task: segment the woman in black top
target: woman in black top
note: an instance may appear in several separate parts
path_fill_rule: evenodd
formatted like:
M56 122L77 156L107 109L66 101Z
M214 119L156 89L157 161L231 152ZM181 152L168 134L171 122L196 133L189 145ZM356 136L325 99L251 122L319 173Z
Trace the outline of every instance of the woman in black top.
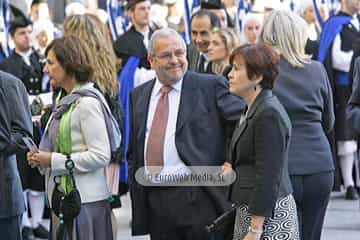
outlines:
M298 232L296 208L295 202L291 194L292 190L288 170L288 154L291 132L290 120L285 110L271 90L278 73L278 56L270 47L263 44L246 44L234 50L230 58L232 69L229 75L230 93L242 97L246 102L248 107L246 112L240 120L238 126L234 132L230 146L229 161L224 164L224 175L230 167L236 172L236 180L231 186L229 195L230 201L238 206L234 229L234 240L241 239L249 240L270 239L288 239L295 240L299 239Z

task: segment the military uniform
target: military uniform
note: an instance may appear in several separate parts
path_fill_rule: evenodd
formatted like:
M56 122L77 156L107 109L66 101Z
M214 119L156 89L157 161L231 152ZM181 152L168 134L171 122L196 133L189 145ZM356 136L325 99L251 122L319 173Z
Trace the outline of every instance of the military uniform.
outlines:
M11 55L0 63L0 70L11 74L20 79L24 84L29 95L37 95L41 93L41 82L43 75L42 67L39 61L39 56L37 52L33 50L29 57L29 61L31 65L29 65L24 61L23 57L14 51ZM32 168L28 165L25 153L18 153L17 156L17 161L21 179L23 190L29 189L42 192L45 189L43 176L41 176L37 168ZM38 130L34 123L34 141L38 144L40 139L40 135Z
M42 67L40 63L40 58L39 54L34 50L29 57L31 65L26 64L22 57L18 54L14 52L6 59L0 63L0 69L13 75L19 78L24 84L26 88L29 95L37 95L41 93L41 82L43 75Z

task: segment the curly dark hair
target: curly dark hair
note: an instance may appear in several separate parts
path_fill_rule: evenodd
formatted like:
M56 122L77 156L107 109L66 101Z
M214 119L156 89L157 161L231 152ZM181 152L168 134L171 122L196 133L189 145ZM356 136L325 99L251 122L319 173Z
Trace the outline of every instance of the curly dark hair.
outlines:
M264 89L273 89L274 82L278 75L279 69L278 65L279 61L279 55L275 52L271 46L260 43L257 44L245 44L235 49L232 53L230 57L230 63L232 66L237 59L242 58L246 65L247 74L249 79L252 80L258 77L262 76L262 81L258 84Z

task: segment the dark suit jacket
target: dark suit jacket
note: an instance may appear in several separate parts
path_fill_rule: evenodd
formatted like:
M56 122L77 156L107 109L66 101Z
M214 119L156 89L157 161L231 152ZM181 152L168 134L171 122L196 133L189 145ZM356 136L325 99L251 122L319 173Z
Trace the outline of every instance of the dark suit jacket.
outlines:
M313 60L317 60L318 56L318 53L319 45L318 41L314 41L309 39L308 38L305 46L305 53L311 55L311 57Z
M32 136L32 124L31 117L26 89L19 79L16 78L9 74L0 71L0 218L4 218L19 215L25 210L25 206L20 179L17 167L16 157L15 154L26 149L25 145L21 137Z
M150 68L150 64L147 59L147 51L146 46L145 46L143 41L144 37L144 35L136 30L135 27L131 27L131 28L118 38L113 44L114 50L118 58L122 59L122 68L127 63L128 59L132 56L139 57L140 59L139 67L143 67L148 69ZM151 35L151 30L150 33Z
M230 201L237 204L247 204L249 207L249 212L253 215L271 217L278 198L283 197L292 192L291 184L288 172L288 154L291 132L291 125L290 120L285 110L276 97L273 95L271 90L263 90L257 97L251 107L244 121L236 129L233 136L230 147L230 157L233 168L237 174L235 182L231 186L229 194Z
M360 57L356 58L356 59L354 63L354 73L353 78L352 93L348 103L347 108L346 115L348 124L350 125L351 129L355 131L356 135L359 136L360 134Z
M33 52L30 56L30 60L31 66L27 65L24 61L22 57L14 51L11 55L1 62L0 63L0 70L11 74L20 79L24 84L28 93L31 95L36 95L41 93L42 79L43 75L42 66L40 63L40 56L34 49Z
M222 77L204 74L200 74L188 71L183 78L180 102L176 128L175 142L177 150L182 161L189 166L220 166L224 161L224 145L226 138L225 129L227 121L237 121L240 117L241 113L245 106L244 100L229 94L227 81ZM146 187L140 185L136 182L134 177L137 170L144 165L144 151L145 133L149 102L155 79L136 88L131 92L130 113L131 128L130 137L130 145L128 153L130 190L132 202L132 225L133 235L147 234L149 221L147 218L148 214L147 197ZM214 187L209 187L205 189L219 215L226 209L226 195L224 191L219 191Z
M199 52L196 48L194 44L190 44L187 48L187 52L188 68L190 71L199 72L200 53Z

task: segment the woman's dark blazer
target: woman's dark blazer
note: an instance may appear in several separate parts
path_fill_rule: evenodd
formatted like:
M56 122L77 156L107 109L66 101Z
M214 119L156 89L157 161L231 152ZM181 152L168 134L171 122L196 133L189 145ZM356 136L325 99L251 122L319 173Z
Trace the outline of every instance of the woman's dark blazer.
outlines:
M288 152L291 133L291 125L290 120L285 110L271 90L263 90L256 98L247 114L246 119L235 129L230 147L230 161L234 170L237 174L235 182L230 186L229 199L232 203L249 205L249 213L256 215L268 217L272 216L276 201L280 198L286 196L292 192L291 184L288 172Z
M281 56L279 67L279 74L274 86L273 92L277 97L286 110L290 118L292 126L292 136L289 151L289 171L290 175L306 175L319 173L334 170L334 165L330 145L326 135L333 129L334 123L333 95L327 74L322 64L316 61L312 61L308 64L304 64L304 67L293 67Z

